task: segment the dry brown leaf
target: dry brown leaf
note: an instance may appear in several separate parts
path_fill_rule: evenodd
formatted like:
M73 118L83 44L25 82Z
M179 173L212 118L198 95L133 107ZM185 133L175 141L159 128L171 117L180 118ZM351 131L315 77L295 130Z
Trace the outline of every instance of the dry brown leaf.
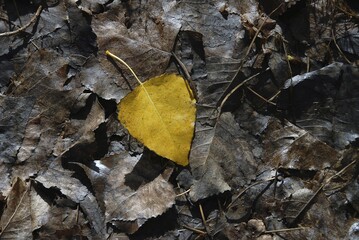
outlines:
M149 182L143 184L136 188L131 187L133 183L126 177L134 171L135 164L138 164L139 157L132 157L126 153L120 153L105 157L103 159L96 161L96 165L99 171L94 171L87 167L83 166L90 180L91 180L99 200L103 201L105 210L106 222L111 223L115 226L123 222L127 222L130 226L123 231L130 233L136 232L148 219L156 217L162 214L166 211L174 204L175 198L175 194L172 185L161 175L159 175ZM143 161L149 161L144 158Z
M198 132L195 137L191 151L190 166L195 180L190 193L191 198L195 201L230 190L234 188L242 187L254 178L257 170L257 163L253 155L250 145L245 141L237 123L236 123L232 114L227 111L220 116L214 128L209 126L196 127Z
M29 185L19 178L15 178L10 192L7 198L7 204L1 217L0 223L1 227L1 231L0 236L1 239L28 239L32 238L32 227L31 210L30 205L31 203L29 191Z

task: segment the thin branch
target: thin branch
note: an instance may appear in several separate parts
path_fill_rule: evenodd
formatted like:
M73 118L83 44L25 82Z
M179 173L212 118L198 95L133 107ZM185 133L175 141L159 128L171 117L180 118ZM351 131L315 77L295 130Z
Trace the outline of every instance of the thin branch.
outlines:
M288 68L290 75L290 82L289 93L289 97L290 111L292 115L292 118L295 124L296 121L296 118L294 113L293 104L294 93L293 80L293 74L292 70L288 57L288 53L285 42L286 43L287 43L283 37L281 35L282 44L286 59Z
M251 76L239 84L228 93L224 98L221 103L219 107L219 109L222 109L223 106L229 97L241 87L248 82L261 74L269 70L269 68L268 68L263 71L264 72L259 72Z
M16 2L16 0L13 0L13 4L14 4L17 15L19 19L20 27L22 25L22 21L21 20L20 15Z
M276 106L276 104L272 102L269 100L268 100L262 96L258 93L248 86L247 85L247 89L259 98L266 102L266 103L270 104L274 106Z
M176 195L176 198L184 195L190 192L192 190L190 189L189 189L185 191Z
M201 216L203 223L203 224L208 235L212 240L211 234L210 236L210 232L207 225L207 222L204 215L203 209L201 204L199 204L199 208Z
M278 92L272 96L272 97L267 100L272 102L281 92L281 90L278 90L280 91L276 91Z
M347 58L338 45L336 41L335 35L333 29L332 30L332 37L335 45L339 52L346 61L350 64L352 64L352 62Z
M192 91L189 92L192 93L194 99L195 98L198 102L198 96L196 86L189 73L185 65L184 64L174 52L172 52L172 56L173 56L177 63L180 67L182 71L185 76L185 78L190 86L192 90Z
M16 30L8 32L0 33L0 37L2 37L14 35L19 33L23 31L29 27L29 26L35 22L40 15L42 8L42 6L40 5L37 10L35 14L27 24Z
M304 230L307 228L303 227L298 227L294 228L280 229L270 230L264 231L263 234L279 233L283 232L296 231L300 230Z
M201 230L194 228L191 227L186 225L182 225L182 227L192 231L201 235L206 235L207 233Z
M354 18L359 19L359 15L357 14L351 13L338 6L334 6L341 11L349 16Z
M275 177L271 177L273 178L269 178L269 179L257 182L254 183L250 185L241 191L231 202L227 207L226 210L227 210L232 207L234 202L242 196L246 191L255 186L266 182L275 180Z

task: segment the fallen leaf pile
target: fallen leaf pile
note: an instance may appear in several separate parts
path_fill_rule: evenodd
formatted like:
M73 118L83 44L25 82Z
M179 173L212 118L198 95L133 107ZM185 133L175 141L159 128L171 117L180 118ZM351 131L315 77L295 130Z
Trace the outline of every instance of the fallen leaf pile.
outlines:
M0 2L0 239L7 239L220 239L358 239L359 188L358 184L359 132L358 6L352 1L341 0L211 1L119 1L93 0L23 1L15 0ZM106 53L107 48L122 58L144 82L139 83L135 76Z

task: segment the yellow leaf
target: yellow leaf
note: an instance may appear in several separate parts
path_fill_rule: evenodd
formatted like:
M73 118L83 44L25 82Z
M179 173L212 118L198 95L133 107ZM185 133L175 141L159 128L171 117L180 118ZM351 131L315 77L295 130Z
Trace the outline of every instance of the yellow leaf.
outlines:
M118 118L123 125L127 128L130 134L159 155L164 157L184 166L188 165L188 158L194 131L196 110L195 105L196 101L193 97L193 94L187 82L181 76L174 74L163 74L163 75L152 78L141 84L120 101L118 108L119 111ZM109 52L106 53L113 57Z

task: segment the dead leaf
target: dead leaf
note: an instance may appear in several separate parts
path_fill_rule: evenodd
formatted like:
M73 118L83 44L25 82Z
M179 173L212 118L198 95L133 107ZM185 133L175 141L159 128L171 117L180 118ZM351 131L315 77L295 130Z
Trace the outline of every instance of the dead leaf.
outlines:
M266 138L262 140L265 145L265 150L266 162L270 161L273 166L279 166L284 168L302 170L313 170L315 171L320 170L334 166L338 159L338 152L328 145L314 137L307 132L287 122L283 127L278 120L272 119L269 123L266 130Z
M57 204L63 207L74 207L78 204L79 209L85 214L87 219L91 222L92 236L100 238L104 238L105 234L105 227L104 216L97 201L95 197L81 181L74 177L76 172L70 170L64 169L61 162L61 156L53 161L51 165L47 171L40 173L36 180L46 188L48 189L53 188L60 190L60 198L57 202ZM73 227L73 222L68 224ZM53 221L49 224L52 225ZM61 214L62 210L59 214Z
M30 204L29 186L25 182L19 178L16 178L13 183L12 189L7 197L7 204L5 208L0 221L1 228L0 239L32 239L32 229L31 208L29 208Z
M35 97L7 97L0 95L0 116L1 114L0 123L0 163L13 164L16 160L16 156L21 146L22 141L26 127L27 122L33 107L35 101Z
M127 176L134 172L136 164L139 164L139 156L135 157L129 156L127 152L122 151L110 156L107 156L96 162L97 171L82 165L88 177L91 181L99 202L104 205L106 221L128 233L135 233L148 219L156 217L162 214L174 204L175 198L175 193L172 186L161 174L157 176L151 181L142 184L134 189L141 176L134 175L132 179L127 179ZM148 164L148 159L141 159L144 161ZM140 174L144 174L142 169Z
M358 96L359 83L358 85L359 73L358 68L336 62L317 70L296 76L287 80L279 96L277 105L279 109L286 111L289 117L295 116L296 124L309 132L319 139L336 148L343 149L356 139L359 138L359 128L357 122L359 116L357 110L359 106Z
M215 127L205 126L198 128L191 152L190 164L195 180L190 193L191 198L195 201L236 188L241 187L250 181L255 175L257 169L257 165L250 146L244 139L237 123L236 123L232 114L227 112L220 116Z
M175 18L171 12L175 9L176 2L152 2L148 4L143 4L139 2L134 2L128 3L115 1L107 5L105 12L97 15L92 22L92 26L97 36L97 41L100 53L108 49L113 49L113 51L121 53L121 57L132 67L141 79L147 79L152 76L156 76L164 73L169 63L174 42L181 27L181 20L179 15ZM111 79L119 79L118 71L104 58L100 56L99 60L101 64L105 69L106 75ZM135 79L130 77L130 85L135 85ZM127 81L123 78L121 78L122 81L117 81L120 85ZM104 92L110 91L108 89Z

